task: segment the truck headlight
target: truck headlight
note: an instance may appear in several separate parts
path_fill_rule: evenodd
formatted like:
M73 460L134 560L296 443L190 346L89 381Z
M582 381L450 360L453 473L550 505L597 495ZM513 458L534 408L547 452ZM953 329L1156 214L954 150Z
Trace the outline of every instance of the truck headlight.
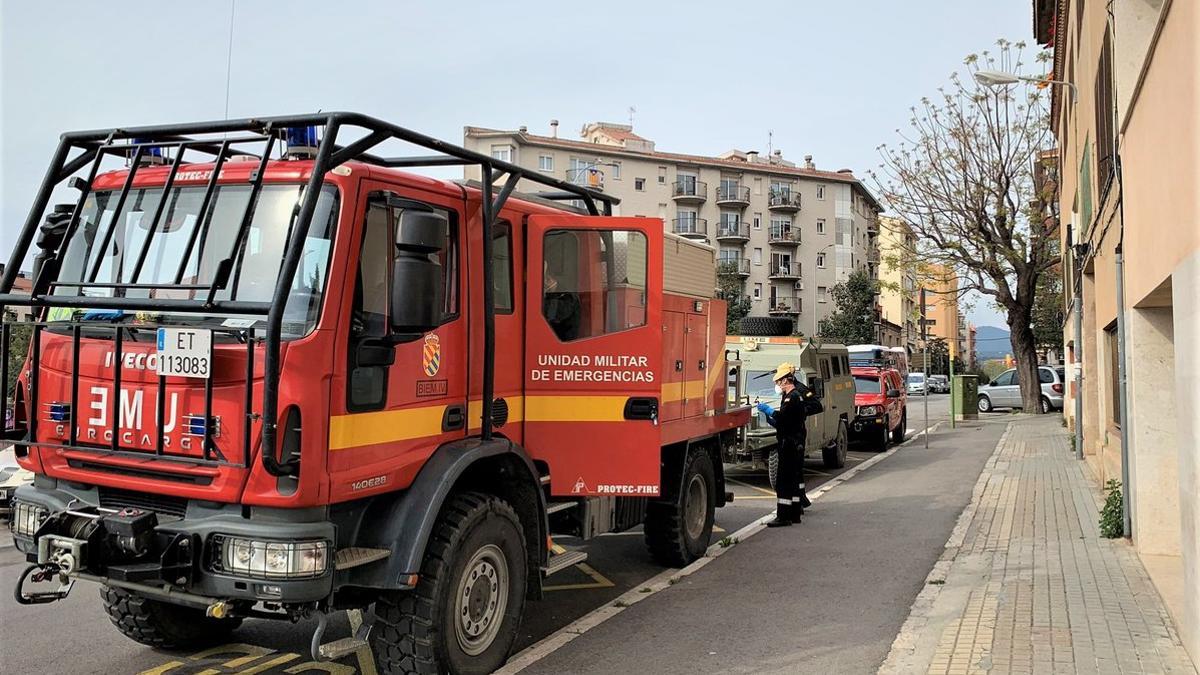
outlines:
M36 504L20 501L14 502L10 526L14 535L25 537L33 537L37 530L47 518L49 514L48 509Z
M329 544L325 541L268 541L222 535L215 535L214 540L214 568L227 574L259 578L307 578L320 576L328 570Z
M877 406L869 405L871 406L863 406L859 407L858 412L858 416L872 416L877 415L879 411Z

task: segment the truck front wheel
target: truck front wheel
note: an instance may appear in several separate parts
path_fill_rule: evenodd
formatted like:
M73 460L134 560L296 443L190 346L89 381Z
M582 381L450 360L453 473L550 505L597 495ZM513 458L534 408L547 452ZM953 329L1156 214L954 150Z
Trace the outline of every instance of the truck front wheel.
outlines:
M845 421L841 421L839 424L836 438L832 444L826 446L823 450L823 463L825 468L830 469L840 469L844 467L846 459L848 447L848 429Z
M457 675L489 674L503 665L516 638L525 600L527 575L525 545L517 515L506 502L488 494L471 492L455 495L447 501L430 538L417 587L411 591L385 593L374 603L375 625L370 634L379 672L434 674L447 672Z
M100 591L105 610L114 626L127 637L142 644L161 649L176 650L215 644L225 640L241 623L241 619L218 619L207 617L204 610L171 604L151 599L117 587L101 586Z
M715 472L710 455L703 446L690 449L684 461L681 489L673 499L652 501L648 504L644 527L645 542L653 558L662 565L673 567L682 567L701 557L707 549L713 528L716 500Z

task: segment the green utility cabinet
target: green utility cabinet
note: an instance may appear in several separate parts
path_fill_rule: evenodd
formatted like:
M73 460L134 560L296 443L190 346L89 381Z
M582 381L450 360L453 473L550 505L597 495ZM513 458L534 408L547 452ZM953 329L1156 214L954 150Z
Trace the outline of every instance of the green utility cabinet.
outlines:
M955 420L978 419L978 378L974 375L955 375L952 385L952 413Z

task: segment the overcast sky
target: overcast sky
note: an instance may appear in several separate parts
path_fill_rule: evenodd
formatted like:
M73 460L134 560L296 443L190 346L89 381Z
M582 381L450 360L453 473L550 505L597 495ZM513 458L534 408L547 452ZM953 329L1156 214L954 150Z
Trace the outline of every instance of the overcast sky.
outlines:
M851 168L862 177L878 164L877 145L894 140L909 107L944 83L966 54L992 47L998 37L1032 42L1029 0L856 0L852 2L424 2L273 2L250 0L187 2L8 2L0 3L0 250L6 261L60 133L67 130L214 119L236 117L341 109L365 112L459 143L464 124L508 128L526 125L535 133L548 133L548 120L559 118L563 134L573 134L587 121L628 121L628 107L635 106L634 128L665 151L715 155L731 148L767 150L768 138L792 161L810 153L820 169ZM1004 326L1003 318L988 302L977 302L971 317L976 324Z

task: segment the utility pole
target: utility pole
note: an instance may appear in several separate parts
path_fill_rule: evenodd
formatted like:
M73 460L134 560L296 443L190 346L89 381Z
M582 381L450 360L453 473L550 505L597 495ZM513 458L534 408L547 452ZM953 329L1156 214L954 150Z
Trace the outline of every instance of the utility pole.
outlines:
M920 290L920 313L921 333L924 352L923 367L924 385L925 389L924 396L924 414L925 418L924 425L924 446L927 450L929 446L929 434L928 401L929 397L928 388L929 355L928 340L928 332L927 327L929 322L926 316L927 307L926 302L926 290L923 286Z

